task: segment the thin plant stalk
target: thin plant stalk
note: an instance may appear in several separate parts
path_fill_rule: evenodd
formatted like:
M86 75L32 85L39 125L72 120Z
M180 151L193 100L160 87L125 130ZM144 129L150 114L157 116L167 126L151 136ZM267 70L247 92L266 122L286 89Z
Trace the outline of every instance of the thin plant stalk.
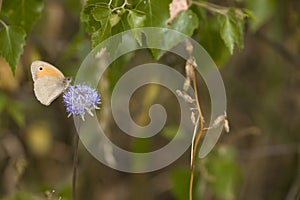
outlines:
M76 183L77 175L78 159L78 150L79 142L79 138L78 134L75 134L74 143L74 152L73 165L73 169L72 186L72 200L76 200Z
M201 108L198 95L197 85L196 80L196 76L194 72L193 74L193 89L194 89L197 106L198 114L199 128L197 133L195 139L192 151L193 157L192 155L191 168L190 182L189 189L189 200L192 200L193 198L193 187L195 168L195 161L197 154L198 145L204 130L204 126L203 122L204 122Z
M213 13L217 13L226 16L228 16L228 12L230 9L229 7L225 7L214 4L213 3L205 2L191 1L190 4L191 5L193 4L200 7L204 8ZM235 12L236 16L242 19L248 15L244 13L243 10L239 9L235 9Z

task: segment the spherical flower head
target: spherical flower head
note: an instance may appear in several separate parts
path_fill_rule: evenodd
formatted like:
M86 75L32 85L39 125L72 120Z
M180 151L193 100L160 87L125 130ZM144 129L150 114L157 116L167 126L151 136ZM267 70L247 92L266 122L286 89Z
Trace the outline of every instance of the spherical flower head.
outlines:
M93 116L92 110L95 109L99 109L98 104L101 104L100 99L101 101L100 96L101 97L96 90L84 84L78 84L76 85L72 85L64 92L63 96L63 100L66 107L66 109L69 114L70 117L72 115L77 117L79 114L84 121L84 116L86 112Z

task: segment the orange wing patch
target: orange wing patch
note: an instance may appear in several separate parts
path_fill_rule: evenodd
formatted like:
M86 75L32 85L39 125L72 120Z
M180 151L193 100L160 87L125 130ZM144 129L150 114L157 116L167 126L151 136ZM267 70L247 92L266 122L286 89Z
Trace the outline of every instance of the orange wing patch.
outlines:
M57 77L64 78L64 75L58 70L54 68L48 66L42 65L44 66L41 66L37 69L36 76L37 77L49 76L53 76Z

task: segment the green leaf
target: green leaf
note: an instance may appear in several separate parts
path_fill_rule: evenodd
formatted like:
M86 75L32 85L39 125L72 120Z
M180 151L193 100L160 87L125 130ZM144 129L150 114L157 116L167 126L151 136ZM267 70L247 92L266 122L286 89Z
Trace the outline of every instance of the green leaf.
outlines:
M166 27L177 31L185 35L190 36L193 34L194 30L198 27L199 23L198 17L197 16L193 11L189 10L185 11L183 11L179 13L177 17L174 20L171 25L169 25ZM165 48L170 49L178 44L183 41L184 38L179 35L170 33L171 32L166 32L168 33L164 35L164 42ZM158 58L160 58L165 52L163 51L158 51Z
M112 27L110 21L111 10L107 7L101 4L91 4L87 6L92 6L92 8L88 9L89 7L87 8L88 10L86 14L86 18L88 18L89 22L88 26L90 26L92 31L92 48L96 47L99 44L106 39L111 36L111 29ZM95 27L98 27L98 30L94 30ZM92 22L92 24L89 23Z
M170 28L180 32L186 35L187 35L191 36L196 28L198 27L199 21L197 16L193 11L189 10L185 11L183 11L179 13L177 17L175 18L173 22L169 27Z
M153 0L151 1L149 0L145 3L140 3L136 9L145 13L146 13L145 27L156 27L173 29L182 33L190 37L198 26L199 22L197 15L190 10L184 11L179 14L173 21L170 25L167 22L170 16L169 11L169 4L172 2L169 0L164 1L158 0ZM161 46L166 49L170 49L182 41L183 38L179 36L174 36L174 34L166 34L162 30L154 33L150 37L150 34L146 39L148 46ZM158 49L151 49L153 56L158 59L166 52Z
M107 20L104 25L95 32L92 35L92 48L96 47L99 44L106 39L111 36L111 26L109 20Z
M6 26L5 24L4 28L0 28L0 52L1 54L6 60L9 64L13 73L15 73L16 65L23 51L23 47L25 43L25 39L26 35L25 31L22 28L14 26Z
M100 1L94 0L88 0L84 6L81 13L81 20L85 25L88 31L92 36L92 47L95 47L103 41L113 35L124 31L123 26L125 25L122 23L120 23L125 15L126 11L124 8L119 8L118 6L122 5L123 1L112 1L110 6L109 4L108 6L109 0L98 2ZM119 9L115 9L113 13L113 8L117 8ZM116 43L120 41L112 41ZM116 48L119 46L116 44Z
M240 19L236 17L235 11L231 8L226 16L221 15L219 19L220 19L221 28L220 30L220 34L225 44L229 50L232 55L235 48L236 47L244 48L243 47L243 39L244 23L244 19Z
M101 16L102 12L104 12L103 15L106 15L106 11L108 10L108 6L102 3L95 2L94 0L88 0L82 10L81 15L81 19L82 23L86 26L86 28L89 33L93 33L99 30L101 26L102 23L103 25L106 21L106 20L105 16L102 20ZM94 18L97 17L98 21ZM99 9L99 12L97 12L97 9ZM92 10L96 9L95 10L95 11Z
M121 30L116 27L119 23L121 19L121 18L118 14L112 13L110 9L107 7L102 6L104 5L94 5L90 12L90 16L88 17L93 18L94 22L98 23L98 30L92 32L92 45L93 49L95 47L103 41L113 35L114 32L116 34L120 32L115 32L115 30ZM117 28L113 29L111 29L115 27Z
M2 9L4 13L3 13L8 19L8 23L10 24L19 26L24 28L24 29L28 34L30 32L33 26L36 21L40 16L43 9L43 4L44 6L43 0L5 0L4 2L3 0L3 5Z
M112 27L116 26L120 21L121 18L120 17L118 14L112 14L109 16L109 20L111 27Z
M201 18L199 24L200 29L196 29L194 37L203 47L209 54L213 59L217 66L221 66L229 59L230 55L230 53L220 35L220 28L218 18L217 16L206 17L203 13L206 10L204 9L196 7L194 12L196 12L198 16L202 17Z
M167 21L170 16L169 13L169 5L171 2L171 0L163 0L165 1L159 0L145 0L138 4L135 9L145 13L146 15L145 27L160 27L162 28L168 26Z
M111 11L108 7L104 6L99 5L101 6L97 6L92 9L91 12L92 15L95 20L102 23L105 22L111 13Z
M145 13L146 15L146 19L144 25L146 27L156 27L165 28L168 26L167 21L170 16L169 13L169 5L171 2L171 0L163 0L165 1L157 0L146 0L137 5L135 9ZM146 40L148 46L159 46L162 41L164 37L164 34L162 30L154 33L150 36L149 34ZM154 58L159 59L158 50L154 49L151 49L152 55L153 53Z
M129 11L129 13L127 17L128 24L129 24L131 28L140 28L144 26L144 24L146 17L144 14L133 11Z
M237 39L237 33L235 27L233 23L230 19L230 18L226 16L222 16L223 20L221 27L220 33L223 40L225 44L228 48L231 54L232 54L235 46L235 42Z
M129 11L129 13L127 17L128 25L129 23L130 28L134 29L135 28L140 28L144 27L144 25L146 17L144 14L133 11ZM134 30L134 34L133 32L135 38L141 46L142 44L142 34L141 30Z
M122 41L122 37L109 37L124 31L124 30L122 27L122 26L117 25L113 27L112 28L109 21L108 26L109 28L106 30L108 31L106 36L103 38L97 41L97 40L93 40L93 47L95 47L102 42L102 41L107 39L107 41L106 42L110 45L106 46L106 50L108 54L110 54L111 57L114 57L119 49L118 48ZM96 38L97 39L97 35Z
M84 6L82 10L80 15L81 21L85 26L85 28L88 33L92 33L96 31L101 27L101 23L100 23L94 19L92 15L90 15L91 11L94 7L95 6Z
M88 0L83 9L81 16L82 22L86 25L88 30L92 35L92 46L94 47L104 40L113 35L129 29L148 27L170 28L176 30L189 36L191 36L198 25L199 21L196 15L191 10L183 12L175 19L171 25L167 23L169 16L169 5L172 0L163 0L165 1L157 0L133 1L124 7L117 7L125 3L122 1L113 1L113 5L108 6L107 4L99 3L95 0ZM163 30L167 29L162 29L161 31L157 31L150 36L147 36L146 41L149 46L161 46L161 44L165 45L165 49L169 50L177 44L182 41L182 37L173 37L168 38ZM141 46L142 43L142 34L140 30L134 30L134 37ZM152 52L153 56L157 59L161 57L165 52L153 49Z

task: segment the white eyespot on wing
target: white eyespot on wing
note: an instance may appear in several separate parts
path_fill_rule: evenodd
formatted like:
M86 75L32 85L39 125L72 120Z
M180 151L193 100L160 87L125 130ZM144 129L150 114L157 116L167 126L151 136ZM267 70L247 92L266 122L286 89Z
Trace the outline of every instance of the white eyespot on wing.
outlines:
M51 104L65 89L64 79L58 77L52 76L44 76L46 77L41 77L37 79L34 83L34 92L36 97L42 104L47 106Z

